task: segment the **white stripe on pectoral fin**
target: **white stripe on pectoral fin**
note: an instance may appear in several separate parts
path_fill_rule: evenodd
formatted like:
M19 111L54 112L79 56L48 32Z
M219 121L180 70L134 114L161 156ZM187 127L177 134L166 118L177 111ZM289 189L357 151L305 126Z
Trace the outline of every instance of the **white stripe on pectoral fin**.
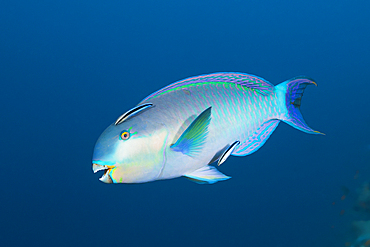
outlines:
M182 175L189 179L197 183L202 184L211 184L231 178L232 177L227 176L224 174L218 171L215 167L207 165L189 174Z

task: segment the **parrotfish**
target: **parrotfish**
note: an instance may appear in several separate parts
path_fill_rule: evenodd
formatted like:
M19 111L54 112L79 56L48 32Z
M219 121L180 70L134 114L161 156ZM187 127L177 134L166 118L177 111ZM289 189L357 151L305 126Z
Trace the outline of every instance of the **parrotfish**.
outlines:
M231 178L220 172L212 163L220 165L226 161L230 155L239 156L248 155L258 150L266 141L278 125L282 121L301 131L312 134L322 134L310 128L305 122L300 111L301 99L305 88L309 85L317 85L312 79L302 76L285 81L275 86L262 78L244 73L221 72L191 77L171 84L146 97L137 105L123 114L103 132L98 139L94 149L92 165L94 173L104 169L104 173L100 180L106 183L142 183L152 181L184 177L201 184L210 184Z

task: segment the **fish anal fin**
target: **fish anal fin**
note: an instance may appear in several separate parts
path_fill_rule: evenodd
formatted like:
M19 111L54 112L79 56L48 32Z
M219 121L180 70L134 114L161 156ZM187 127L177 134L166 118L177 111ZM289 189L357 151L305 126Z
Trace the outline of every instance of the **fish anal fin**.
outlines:
M196 170L189 174L185 174L184 176L189 179L197 183L204 184L212 184L216 182L226 180L232 178L218 171L215 167L206 165L208 166L201 167L200 169Z
M211 118L211 107L209 107L200 114L189 126L179 138L171 147L172 151L180 152L186 155L193 157L197 155L201 150L205 142L208 132L208 128Z
M278 125L280 121L276 119L272 119L263 123L248 139L240 144L232 153L232 155L241 156L249 155L250 154L256 151L261 147L263 146L263 145Z

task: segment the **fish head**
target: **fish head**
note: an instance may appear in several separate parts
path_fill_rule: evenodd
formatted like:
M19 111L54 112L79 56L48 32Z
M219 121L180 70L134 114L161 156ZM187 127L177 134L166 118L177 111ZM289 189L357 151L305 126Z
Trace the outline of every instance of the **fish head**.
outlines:
M104 175L99 179L106 183L141 183L156 180L159 176L165 163L165 150L167 145L168 133L167 127L164 124L147 121L143 118L135 117L117 125L113 123L101 134L96 143L93 156L93 168L94 173L104 169Z

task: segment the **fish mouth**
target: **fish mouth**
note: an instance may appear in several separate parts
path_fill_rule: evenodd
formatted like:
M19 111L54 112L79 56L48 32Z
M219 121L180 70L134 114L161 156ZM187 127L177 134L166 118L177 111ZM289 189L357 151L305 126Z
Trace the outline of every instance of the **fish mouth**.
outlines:
M92 164L92 169L94 173L98 172L99 171L104 170L104 174L103 175L99 180L105 183L113 183L113 181L110 174L110 171L116 167L115 165L103 165L95 163Z

